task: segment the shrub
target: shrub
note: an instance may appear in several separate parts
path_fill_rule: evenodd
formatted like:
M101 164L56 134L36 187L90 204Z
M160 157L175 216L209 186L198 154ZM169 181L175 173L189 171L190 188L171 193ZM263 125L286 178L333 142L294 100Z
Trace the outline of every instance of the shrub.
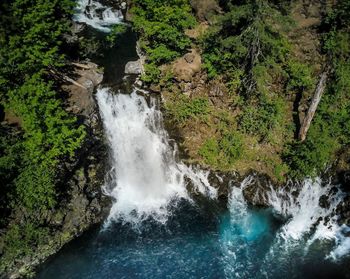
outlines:
M181 55L190 47L191 42L190 38L185 35L185 30L194 26L196 21L191 12L191 7L188 0L134 0L132 10L131 8L133 27L141 36L141 49L146 53L147 59L146 63L153 65L145 68L146 75L143 79L147 83L158 82L159 78L155 73L155 67L168 62Z
M293 61L289 61L287 67L286 71L288 75L287 88L287 90L291 90L299 92L310 89L314 84L315 83L310 66L307 65L299 62Z
M232 167L235 161L239 159L243 154L244 149L242 140L243 138L239 133L230 131L225 131L223 135L219 139L211 138L207 139L199 149L198 153L203 159L206 164L215 168L222 169L226 169Z
M277 99L272 101L262 100L258 105L252 104L247 104L244 109L239 119L239 129L245 133L249 134L256 135L262 140L268 139L271 132L278 126L282 125L283 119L284 109L285 111L283 100Z
M207 98L203 98L199 97L192 99L182 94L174 96L166 102L166 107L167 111L172 117L175 121L179 123L183 123L187 120L191 118L199 118L204 119L209 114L210 108L209 102Z

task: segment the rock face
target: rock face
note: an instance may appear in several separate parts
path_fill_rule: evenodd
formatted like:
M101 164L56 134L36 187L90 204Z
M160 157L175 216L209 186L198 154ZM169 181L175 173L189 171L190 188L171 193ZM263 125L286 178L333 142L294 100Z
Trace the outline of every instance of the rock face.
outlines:
M74 63L75 69L74 76L77 76L76 83L67 83L63 88L68 94L67 103L68 101L68 111L72 112L72 113L81 115L89 120L90 116L95 112L96 108L96 104L93 97L93 93L95 88L102 82L103 78L103 74L96 64L89 62L82 64Z
M131 61L126 64L125 69L125 74L133 74L138 75L142 73L142 64L140 60L136 60L138 61Z
M94 63L84 63L76 67L75 73L77 77L76 84L68 83L61 87L67 92L66 106L67 110L75 114L80 122L85 125L87 133L85 141L79 152L74 160L63 162L60 167L57 184L57 189L63 189L58 198L59 204L53 209L38 213L35 217L22 208L13 213L11 224L16 224L34 219L45 226L49 232L49 240L43 244L32 247L33 251L31 255L7 264L6 274L0 274L0 278L22 278L32 274L33 269L62 248L62 246L96 224L101 223L107 215L111 204L109 198L103 194L102 189L104 181L107 153L102 126L93 93L95 89L102 81L103 75Z

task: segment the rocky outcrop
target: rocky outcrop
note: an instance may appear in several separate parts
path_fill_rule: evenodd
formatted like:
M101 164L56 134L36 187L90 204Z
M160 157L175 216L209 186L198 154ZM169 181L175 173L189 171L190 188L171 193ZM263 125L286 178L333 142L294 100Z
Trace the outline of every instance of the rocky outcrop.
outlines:
M63 162L60 167L57 184L58 193L58 205L52 209L35 213L29 212L24 208L19 208L12 213L9 226L26 223L34 221L39 224L43 224L48 231L47 240L40 244L32 247L32 253L23 257L7 263L0 263L6 270L4 275L0 274L0 278L22 278L33 274L33 270L50 256L59 251L66 243L75 238L94 225L102 222L108 213L110 206L110 199L103 194L103 187L107 155L107 150L104 140L103 130L94 96L95 89L102 81L103 75L96 64L90 63L76 64L74 73L76 83L67 83L62 86L63 90L67 92L66 107L68 111L76 115L81 123L85 125L87 134L85 141L79 152L74 160ZM0 238L0 255L1 253L1 242Z
M172 71L176 80L179 82L183 81L186 82L190 82L195 74L200 72L202 63L200 54L196 51L198 50L193 49L193 50L177 60L173 63L172 67Z
M126 64L125 69L125 74L131 74L138 75L142 73L142 64L140 59L136 61L131 61Z
M68 106L67 110L72 113L83 116L86 120L90 120L92 114L96 113L96 104L94 100L93 93L95 88L102 82L103 78L103 74L96 64L90 62L82 63L74 63L73 66L75 66L74 74L77 78L75 79L75 83L68 83L63 86L64 91L68 92L67 101Z

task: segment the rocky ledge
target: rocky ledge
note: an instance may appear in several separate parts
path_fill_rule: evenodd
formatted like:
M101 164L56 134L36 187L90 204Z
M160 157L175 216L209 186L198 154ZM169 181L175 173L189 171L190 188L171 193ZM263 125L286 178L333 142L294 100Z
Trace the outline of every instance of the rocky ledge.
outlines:
M10 217L10 224L19 224L24 223L28 220L35 220L44 225L48 228L49 233L42 245L31 247L33 251L30 256L20 257L15 261L1 264L6 269L5 274L0 274L0 278L9 278L13 279L33 276L35 268L61 249L63 245L75 238L94 225L101 223L108 213L110 206L110 201L102 192L106 164L107 150L104 140L102 126L94 96L94 92L97 86L102 82L103 74L95 64L87 62L82 64L73 63L75 79L66 82L62 87L67 94L66 103L66 109L77 116L79 121L86 127L87 134L85 142L75 160L64 162L61 166L57 188L61 190L59 194L59 204L52 210L42 211L35 216L23 208L17 209Z

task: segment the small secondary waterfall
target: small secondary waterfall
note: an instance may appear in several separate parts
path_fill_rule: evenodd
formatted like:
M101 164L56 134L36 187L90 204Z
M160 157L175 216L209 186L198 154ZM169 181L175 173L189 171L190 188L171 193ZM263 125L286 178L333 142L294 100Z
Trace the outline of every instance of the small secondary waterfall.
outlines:
M311 260L316 253L320 259L337 261L350 252L350 240L348 236L350 229L347 225L338 226L337 217L336 209L346 195L334 185L322 185L320 178L314 181L307 179L301 184L287 185L276 190L272 186L266 194L266 200L271 208L258 211L251 210L243 195L244 189L250 185L254 179L251 175L245 179L239 187L232 187L229 199L229 217L223 222L220 240L223 253L222 261L224 264L225 278L286 278L291 271L295 278L301 278L301 265ZM273 227L274 214L281 221L280 225ZM325 203L322 207L320 203L323 198Z
M210 197L216 197L216 191L208 182L208 172L198 171L175 160L175 149L170 145L167 133L163 128L161 112L156 107L155 99L151 98L151 105L148 105L144 97L139 95L135 91L131 94L114 94L110 89L104 88L97 91L97 99L110 146L113 167L105 189L107 194L115 199L108 220L120 220L134 224L150 217L164 223L167 218L169 205L181 199L191 199L187 190L188 179L197 191Z
M335 249L327 256L336 259L345 255L350 251L350 238L344 235L350 231L350 229L347 225L338 226L338 215L336 211L338 206L343 200L346 194L337 187L331 184L323 185L321 179L318 178L314 180L307 179L300 185L296 184L287 186L288 191L282 188L275 190L271 187L271 191L267 193L267 200L276 213L288 219L287 223L283 226L279 235L282 238L288 243L293 243L306 239L305 249L307 250L315 241L326 240L335 242ZM324 199L323 205L321 200Z
M77 3L76 12L73 19L77 22L85 23L98 30L103 32L107 32L107 33L111 31L111 26L122 23L123 15L121 11L103 5L97 1L91 0L79 0Z

